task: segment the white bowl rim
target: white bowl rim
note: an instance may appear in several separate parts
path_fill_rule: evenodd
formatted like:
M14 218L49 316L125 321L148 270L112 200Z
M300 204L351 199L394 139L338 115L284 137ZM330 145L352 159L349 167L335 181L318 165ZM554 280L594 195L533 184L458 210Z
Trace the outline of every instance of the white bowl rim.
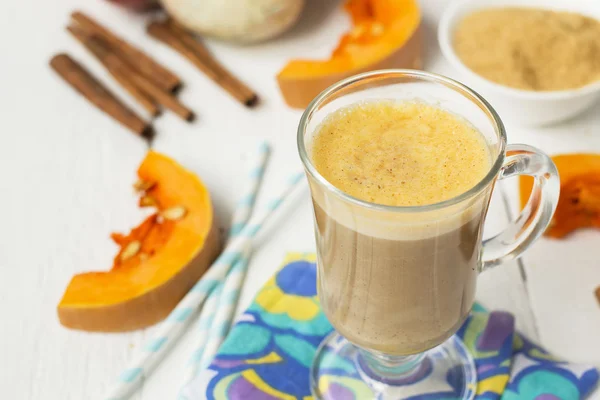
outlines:
M454 27L454 23L456 18L456 14L465 6L472 3L477 3L480 9L489 8L500 8L503 6L493 5L486 6L486 0L454 0L444 11L438 27L438 41L442 52L446 58L453 66L463 73L477 80L482 84L488 85L498 92L502 92L506 95L525 99L544 100L552 100L578 97L600 91L600 80L593 82L581 87L573 89L549 91L533 91L518 89L496 83L476 73L464 64L455 52L451 39L451 31ZM531 2L523 1L522 7L532 7ZM542 3L534 8L547 9ZM518 6L519 1L513 1L511 6ZM565 5L570 4L565 0Z

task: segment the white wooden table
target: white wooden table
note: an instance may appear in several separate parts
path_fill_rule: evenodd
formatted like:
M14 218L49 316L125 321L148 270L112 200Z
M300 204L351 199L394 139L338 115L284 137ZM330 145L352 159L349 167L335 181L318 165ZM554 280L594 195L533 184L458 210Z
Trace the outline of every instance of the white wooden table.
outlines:
M127 13L101 0L7 1L0 2L0 117L0 202L2 213L0 228L0 309L3 321L0 330L0 398L26 400L76 400L100 398L116 375L152 333L152 329L128 334L89 334L67 330L58 324L55 308L70 277L80 271L108 269L116 248L107 235L114 230L126 231L142 218L130 187L146 148L145 144L93 108L65 85L46 65L54 53L66 50L103 78L109 86L122 93L104 71L63 29L71 11L80 7L167 64L185 79L186 86L180 97L199 114L198 122L189 126L168 112L154 124L159 134L153 148L175 158L198 174L210 186L220 221L228 221L242 183L244 159L260 139L268 139L274 148L266 183L259 202L281 178L301 166L295 148L295 132L300 113L283 105L274 76L287 59L300 56L325 58L349 23L334 0L309 0L309 7L297 28L277 40L249 48L209 42L217 56L260 93L264 103L254 111L245 110L176 53L144 35L145 17ZM522 261L508 264L480 276L478 298L486 307L507 309L516 315L519 330L566 359L600 365L600 309L591 292L600 282L600 233L587 231L560 242L545 239L533 247ZM287 251L313 251L314 245L309 197L306 192L281 220L261 237L241 299L240 309L246 307L261 284L272 274ZM600 110L599 106L574 120L548 129L520 129L507 121L510 142L523 142L539 146L550 153L573 151L600 151ZM192 341L188 334L133 399L158 400L173 398L180 384L180 374ZM428 30L427 69L455 76L440 55L435 39L435 25L446 1L422 1ZM515 181L502 185L495 195L486 229L498 231L508 219L507 212L516 208Z

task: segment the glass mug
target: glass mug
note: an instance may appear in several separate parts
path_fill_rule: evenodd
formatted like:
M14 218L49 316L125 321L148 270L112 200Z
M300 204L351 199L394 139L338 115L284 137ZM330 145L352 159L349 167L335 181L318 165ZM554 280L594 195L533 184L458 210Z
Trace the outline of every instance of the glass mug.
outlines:
M311 371L311 389L316 398L329 399L363 398L398 399L434 393L443 397L473 398L476 385L476 373L473 361L461 340L454 335L468 316L474 301L476 277L480 272L517 257L539 237L550 222L558 201L559 181L556 167L548 156L533 147L522 145L507 145L504 125L490 104L470 88L449 78L421 71L405 70L384 70L366 73L346 79L327 89L314 99L302 116L298 131L298 149L308 177L314 209L318 272L317 285L319 298L325 314L336 330L319 346ZM462 116L482 134L493 158L489 172L477 185L457 197L431 205L403 207L379 205L352 197L333 186L315 169L309 154L312 137L323 118L339 108L358 102L383 99L425 101ZM518 175L532 175L536 180L530 199L518 218L499 234L486 240L482 239L483 226L495 180Z

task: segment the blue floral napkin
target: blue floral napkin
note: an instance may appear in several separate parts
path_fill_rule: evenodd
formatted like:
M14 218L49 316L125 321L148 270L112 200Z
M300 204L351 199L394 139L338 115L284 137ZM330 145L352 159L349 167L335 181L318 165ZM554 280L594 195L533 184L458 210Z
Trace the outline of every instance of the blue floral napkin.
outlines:
M260 290L251 306L238 320L209 369L203 371L182 393L190 400L211 399L252 400L310 400L309 371L315 351L320 343L333 329L321 311L317 297L315 255L292 253L287 256L282 269ZM478 382L475 392L477 399L572 400L585 398L597 385L599 374L595 368L570 364L557 359L516 332L514 326L514 316L505 312L487 312L476 304L472 314L457 333L471 353L476 363ZM364 399L367 392L361 381L350 375L332 377L326 382L319 382L319 386L332 399ZM457 395L449 378L448 390L411 399L456 399Z

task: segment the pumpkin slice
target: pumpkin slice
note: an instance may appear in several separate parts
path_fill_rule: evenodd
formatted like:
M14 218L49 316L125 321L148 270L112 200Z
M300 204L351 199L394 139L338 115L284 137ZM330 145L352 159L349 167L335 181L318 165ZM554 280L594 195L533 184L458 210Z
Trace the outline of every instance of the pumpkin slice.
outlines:
M329 60L322 61L302 60L293 60L286 65L277 76L279 87L287 104L292 107L304 108L323 90L340 80L362 72L380 69L396 68L422 69L421 44L420 11L416 0L350 0L344 5L351 18L353 26L352 30L343 36Z
M566 154L552 157L559 171L561 186L561 193L556 211L550 225L545 234L554 238L562 238L580 228L595 227L600 229L600 154ZM533 178L523 175L520 179L520 199L522 207L526 204L532 189Z
M127 235L113 234L112 238L120 248L109 272L88 272L74 276L68 286L58 307L58 314L61 324L70 328L91 331L116 332L133 330L146 327L164 319L203 274L218 254L220 249L220 238L208 190L196 176L166 156L150 151L138 169L139 182L135 186L141 195L141 199L150 199L157 210Z

